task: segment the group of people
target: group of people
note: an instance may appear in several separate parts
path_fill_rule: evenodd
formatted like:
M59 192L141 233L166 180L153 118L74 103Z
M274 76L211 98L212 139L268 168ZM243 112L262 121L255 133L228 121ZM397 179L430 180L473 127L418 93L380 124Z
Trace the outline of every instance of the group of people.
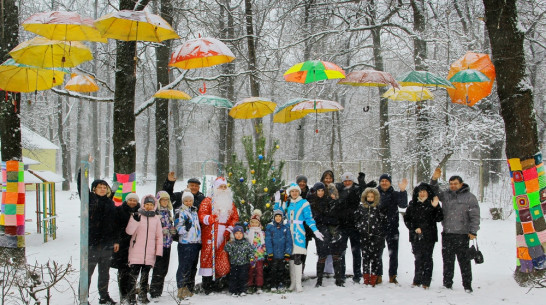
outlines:
M325 271L332 265L336 286L344 286L346 278L345 253L349 241L353 258L353 281L374 287L382 282L383 271L382 256L386 243L389 253L388 283L397 284L400 209L406 209L403 217L415 257L415 272L412 285L428 289L431 282L433 263L432 257L434 246L438 239L437 222L442 222L443 286L452 290L455 257L459 262L464 290L472 292L472 277L470 260L466 255L470 240L476 238L480 220L480 213L477 199L458 175L449 178L449 189L441 190L437 182L442 170L436 169L429 183L422 183L415 188L409 205L406 188L409 182L404 178L398 185L399 191L394 190L391 176L385 173L379 177L379 185L374 181L366 183L364 174L360 172L357 178L350 172L342 174L340 183L334 183L334 172L326 170L319 181L309 188L307 178L301 175L282 192L275 193L273 200L273 219L261 220L262 211L256 209L248 222L241 221L230 189L224 177L219 177L214 181L210 196L206 197L199 191L200 181L194 178L188 180L187 188L180 192L174 192L176 177L174 172L169 173L162 190L155 195L146 195L140 200L136 193L128 194L121 206L115 207L109 185L104 180L94 180L89 195L89 281L98 264L99 304L117 304L108 294L109 267L118 268L118 283L122 304L146 303L162 294L173 242L177 242L178 264L176 275L177 298L187 299L194 295L198 262L204 294L228 287L232 296L243 296L249 292L261 293L266 287L272 291L283 290L288 285L290 291L302 292L302 276L305 266L308 243L314 238L318 255L316 288L322 286ZM150 270L154 271L148 285Z

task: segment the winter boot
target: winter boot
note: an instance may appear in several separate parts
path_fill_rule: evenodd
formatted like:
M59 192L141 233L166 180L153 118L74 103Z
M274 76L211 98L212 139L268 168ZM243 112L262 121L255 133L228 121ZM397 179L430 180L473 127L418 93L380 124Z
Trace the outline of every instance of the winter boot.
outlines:
M364 282L365 285L369 285L370 283L370 275L369 273L365 273L363 276Z
M177 293L177 298L181 300L185 298L183 296L184 288L183 286L182 288L178 288Z
M390 276L389 279L389 283L398 284L397 277L396 275L392 275L394 276Z
M295 275L295 281L296 287L295 285L296 292L303 292L302 281L302 272L303 267L301 263L300 265L295 265L294 269Z
M383 276L379 275L378 274L376 284L378 284L382 283L382 277Z
M288 290L290 291L294 291L296 287L295 269L295 265L293 260L290 260L289 264L290 274L290 282L291 282L290 286Z
M369 284L373 287L375 287L377 283L377 281L379 277L378 275L371 274L370 277Z
M141 292L138 297L138 301L143 304L147 304L150 303L149 299L147 297L147 293L145 292Z
M338 258L334 258L333 262L334 272L335 282L336 286L344 287L344 276L342 273L342 268L341 264L342 264L341 260L338 256Z
M317 263L317 281L315 287L319 287L322 286L323 276L324 274L325 262L320 262L320 258L319 261Z

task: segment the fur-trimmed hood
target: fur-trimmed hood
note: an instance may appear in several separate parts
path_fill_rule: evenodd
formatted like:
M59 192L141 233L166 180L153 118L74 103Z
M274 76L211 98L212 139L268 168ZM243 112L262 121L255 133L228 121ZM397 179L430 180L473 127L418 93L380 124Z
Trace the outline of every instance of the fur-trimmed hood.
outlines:
M380 201L380 195L379 191L375 188L366 188L362 194L361 197L361 203L364 207L368 208L369 207L375 207L379 205ZM368 193L373 193L374 195L374 200L373 204L370 205L366 200L367 194L370 194Z

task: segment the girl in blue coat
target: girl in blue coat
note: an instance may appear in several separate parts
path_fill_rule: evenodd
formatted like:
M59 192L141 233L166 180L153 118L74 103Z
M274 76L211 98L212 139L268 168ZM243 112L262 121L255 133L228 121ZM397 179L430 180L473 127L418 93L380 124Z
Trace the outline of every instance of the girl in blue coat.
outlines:
M313 232L316 238L322 241L324 237L321 232L317 229L315 221L312 216L311 208L307 200L301 198L301 189L296 183L293 183L286 189L286 193L289 194L290 198L289 202L287 202L285 211L292 236L293 246L290 263L290 271L291 285L289 290L295 290L298 292L302 292L303 290L301 282L302 278L302 256L307 254L306 246L306 242L304 223L305 222ZM275 206L281 206L279 201ZM276 199L281 196L276 197Z
M271 291L274 292L281 288L283 273L285 264L284 261L289 261L292 251L292 239L290 229L288 226L283 223L283 211L277 208L274 212L273 220L266 228L265 236L267 259L270 265Z

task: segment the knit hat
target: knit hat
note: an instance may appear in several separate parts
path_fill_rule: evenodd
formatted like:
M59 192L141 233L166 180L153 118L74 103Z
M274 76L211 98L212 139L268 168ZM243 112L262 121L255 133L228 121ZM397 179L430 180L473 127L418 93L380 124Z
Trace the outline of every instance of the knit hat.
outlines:
M312 189L314 189L316 191L320 189L325 189L325 185L321 182L317 182L313 185Z
M157 204L157 202L155 198L152 194L147 194L149 195L145 195L141 200L142 201L141 205L143 208L145 204L148 203L153 203L155 208Z
M135 193L129 193L125 198L125 200L126 202L131 199L135 199L138 203L139 199L139 198L137 194Z
M273 216L279 215L284 216L284 214L282 210L278 209L277 209L273 211Z
M260 219L262 215L262 211L258 209L255 209L253 212L251 217L250 220L255 220L260 221Z
M233 228L233 231L232 231L234 235L237 231L238 232L244 233L244 230L242 226L238 225L237 225Z
M216 178L216 179L213 184L214 189L218 189L221 185L227 185L227 182L225 178L223 177L220 177Z
M290 195L291 190L296 189L301 195L301 188L295 183L291 183L287 189L285 191L286 194Z
M308 178L306 176L302 175L298 175L296 178L296 183L300 184L298 183L301 181L305 181L306 184L308 182Z
M343 182L349 180L355 182L355 180L354 176L351 172L347 172L345 173L341 176L342 183Z
M199 185L201 185L201 182L196 178L191 178L187 181L188 185L190 183L195 183Z
M379 182L384 179L387 179L392 185L392 179L391 175L385 173L383 174L379 177Z
M193 203L194 199L194 196L189 189L185 189L182 194L182 199L181 197L182 203L187 199L191 199Z

